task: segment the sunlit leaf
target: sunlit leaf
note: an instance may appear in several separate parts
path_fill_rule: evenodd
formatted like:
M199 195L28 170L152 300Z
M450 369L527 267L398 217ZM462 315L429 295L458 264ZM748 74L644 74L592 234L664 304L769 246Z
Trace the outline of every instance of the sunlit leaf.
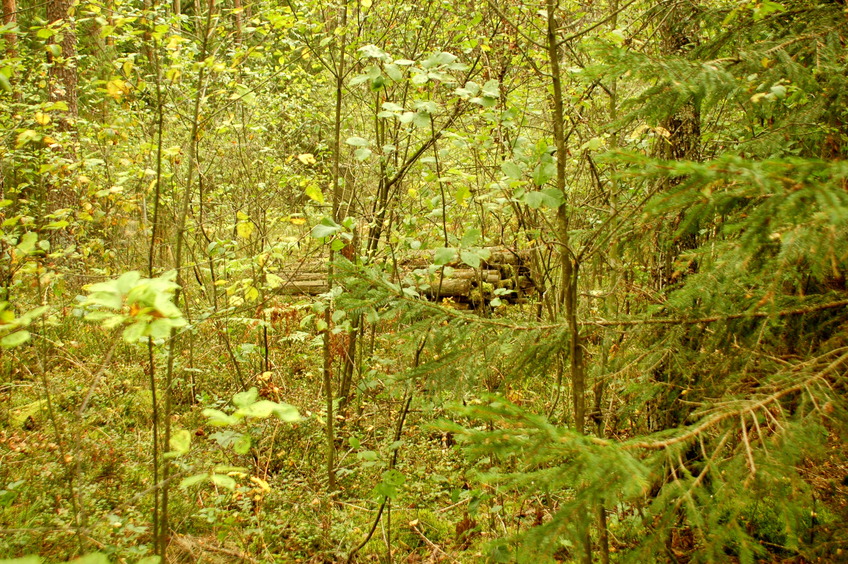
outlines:
M10 348L18 346L26 342L30 339L31 335L27 330L20 330L5 336L0 341L0 346L6 348Z
M434 264L438 266L446 265L450 263L456 259L456 250L452 248L446 248L437 248L434 252Z
M226 475L220 474L212 474L209 479L216 485L230 490L234 490L236 486L236 481L231 477Z
M209 477L209 473L203 473L191 476L184 479L180 482L179 486L184 489L189 487L206 481Z
M233 397L233 404L239 407L245 407L253 403L257 400L259 396L258 390L256 387L252 387L246 391L237 393Z

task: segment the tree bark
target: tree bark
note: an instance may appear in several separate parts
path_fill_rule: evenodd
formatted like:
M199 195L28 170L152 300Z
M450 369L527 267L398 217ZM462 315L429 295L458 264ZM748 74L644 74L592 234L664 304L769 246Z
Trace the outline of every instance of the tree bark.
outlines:
M17 8L15 0L3 0L2 4L3 12L3 25L14 24L17 22ZM6 59L14 59L18 57L17 48L17 35L14 33L8 33L3 36L6 43Z
M57 101L66 102L68 109L68 115L72 118L77 116L77 89L78 79L75 59L77 42L75 25L71 15L72 0L49 0L46 5L46 16L50 25L56 26L58 22L65 22L59 33L51 40L59 49L52 52L48 50L48 61L50 65L49 97L51 101ZM71 128L72 120L64 119L61 124L66 131Z

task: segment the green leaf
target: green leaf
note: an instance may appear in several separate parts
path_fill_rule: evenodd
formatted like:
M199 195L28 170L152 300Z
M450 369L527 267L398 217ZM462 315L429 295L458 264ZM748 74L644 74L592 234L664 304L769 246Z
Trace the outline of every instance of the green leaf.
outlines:
M33 555L23 557L8 559L0 559L0 564L40 564L42 561L41 556Z
M500 84L498 80L493 79L486 82L482 87L482 96L489 98L499 99L500 95Z
M203 415L209 419L208 423L213 426L231 426L240 423L241 418L239 417L227 414L219 410L211 408L207 408L202 411Z
M403 79L403 70L395 64L387 64L383 66L385 72L392 81L398 82Z
M432 55L422 62L421 64L424 68L429 69L439 66L450 64L457 60L456 56L450 53L444 52L440 52Z
M413 84L417 86L421 86L427 83L429 79L427 73L420 73L414 75L411 80Z
M450 263L456 259L456 250L452 248L447 248L443 247L441 248L437 248L434 252L434 264L438 266L446 265Z
M149 556L143 558L136 563L137 564L160 564L161 560L161 556Z
M237 412L247 417L263 419L269 417L275 410L278 405L274 402L267 400L260 400L240 408Z
M21 238L16 248L22 253L27 254L33 251L35 247L38 237L35 232L26 232Z
M236 481L231 477L226 475L220 474L212 474L209 479L216 485L230 490L234 490L236 486Z
M489 97L475 97L468 100L472 103L478 105L482 107L487 108L493 107L497 105L497 99Z
M512 180L520 180L523 175L523 172L519 165L514 162L510 161L506 161L501 164L501 170L506 176Z
M371 156L372 152L370 149L362 147L358 149L354 152L354 156L357 160L362 161L366 160Z
M781 4L776 2L766 0L757 4L753 11L754 20L758 21L773 13L785 11L785 7Z
M349 82L350 87L356 86L362 84L371 80L370 76L366 74L362 74L352 78Z
M110 564L108 557L105 554L98 552L94 553L91 553L70 561L69 560L68 564Z
M482 259L481 255L476 252L472 251L462 251L460 254L462 262L475 269L479 269L481 265Z
M323 218L320 223L312 228L311 233L312 237L320 239L331 236L342 230L342 227L329 218Z
M109 285L109 288L122 294L128 294L137 285L138 285L141 279L141 274L137 271L130 271L122 274L113 284L110 282L104 283Z
M525 202L531 209L538 209L544 207L555 209L562 205L565 201L563 194L557 188L550 188L545 190L526 192L519 200Z
M369 141L361 137L355 136L347 138L345 142L350 145L360 147L367 147L370 143Z
M256 387L251 387L250 389L244 392L236 393L233 397L233 404L240 408L246 407L252 404L257 400L259 396L258 391Z
M274 415L279 419L286 422L296 422L302 419L298 411L294 406L284 403L278 403L274 411Z
M235 453L240 455L244 455L248 453L251 447L252 443L251 439L249 435L245 433L240 435L233 444L233 449Z
M18 346L26 342L30 339L31 335L27 330L21 330L5 336L0 341L0 346L6 348L10 348Z
M458 186L454 194L454 196L458 204L462 206L466 206L466 200L471 197L471 190L468 185L463 183Z
M147 327L147 323L143 321L138 321L130 325L124 329L122 335L124 342L130 343L134 343L144 336Z
M190 476L182 480L179 485L181 489L185 489L192 486L206 481L209 477L209 473L203 473L191 476Z
M179 456L188 453L190 449L192 435L189 430L182 429L175 432L170 438L169 445L173 452Z
M11 83L4 73L0 72L0 86L5 92L10 93L13 89Z
M463 234L461 241L461 246L467 248L476 245L480 241L481 235L481 230L478 228L468 228Z
M405 477L402 473L394 469L386 471L383 475L383 482L395 486L399 486L405 483Z
M430 114L423 112L416 112L413 117L412 121L414 125L418 127L423 129L431 127L431 121Z
M145 330L146 335L155 341L161 339L166 339L170 337L172 329L175 326L171 319L159 319L155 319L155 320L148 324L146 331Z
M533 181L537 186L541 186L545 184L556 175L556 165L552 162L542 162L533 170Z
M401 112L404 110L403 106L396 103L390 102L385 102L382 104L382 108L387 111L394 112Z
M358 50L361 52L364 57L373 58L384 60L386 59L390 60L389 55L384 51L375 45L370 44L359 48Z

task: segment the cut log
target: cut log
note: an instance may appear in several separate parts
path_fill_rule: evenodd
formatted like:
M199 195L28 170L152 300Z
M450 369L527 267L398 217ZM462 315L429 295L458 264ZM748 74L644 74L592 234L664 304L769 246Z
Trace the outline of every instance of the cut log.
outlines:
M472 289L472 280L464 279L446 278L442 280L440 289L438 279L433 283L426 286L423 292L429 296L435 296L438 291L440 297L469 297Z
M275 290L284 295L295 295L299 294L308 295L317 295L327 292L329 287L325 276L325 279L299 280L288 280Z
M493 290L497 288L513 289L517 291L501 297L504 301L516 301L521 295L532 291L534 287L529 277L530 272L527 266L531 256L528 250L513 251L499 247L488 248L489 258L481 263L481 269L470 268L458 259L447 265L440 287L441 272L433 269L434 250L413 251L397 263L405 285L412 286L421 294L432 298L438 293L440 297L453 298L465 302L478 302L482 299L489 300L495 297ZM287 295L318 295L328 291L327 276L328 268L325 260L308 260L275 273L284 281L275 291Z

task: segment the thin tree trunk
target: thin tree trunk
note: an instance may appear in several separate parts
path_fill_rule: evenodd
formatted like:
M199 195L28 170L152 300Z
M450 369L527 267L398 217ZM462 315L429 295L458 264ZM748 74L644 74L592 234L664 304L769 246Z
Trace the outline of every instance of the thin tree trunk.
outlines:
M577 316L579 266L570 245L568 202L566 201L558 208L557 215L559 253L562 271L559 304L560 314L564 313L570 332L569 350L571 374L575 431L582 434L585 432L585 371L583 350ZM557 151L556 168L556 187L565 197L566 179L566 158L567 152L564 128L564 110L557 34L558 24L555 13L558 6L554 0L546 0L547 20L547 35L546 39L553 91L552 109L553 132ZM588 527L583 535L583 563L592 564L592 547Z
M339 206L342 195L340 166L341 138L341 114L343 99L346 42L347 36L345 29L347 24L347 5L345 0L341 0L340 10L341 26L342 31L338 44L338 64L336 70L336 77L333 154L332 173L333 192L332 209L333 220L338 222ZM323 371L323 384L325 396L327 416L326 427L326 439L327 443L326 466L328 485L328 492L331 496L336 491L335 468L335 450L334 407L332 373L333 354L331 345L332 335L330 328L332 309L328 303L325 313L325 320L326 326L323 336L323 352L324 356ZM334 252L331 247L328 268L328 287L332 289Z
M243 7L242 0L234 0L234 8L233 13L235 28L235 45L240 46L242 42L243 12Z
M174 303L178 304L186 282L183 273L183 260L186 232L186 223L189 211L195 175L197 171L197 151L201 105L205 96L206 82L205 68L201 66L197 81L197 92L193 107L187 164L188 168L185 189L177 216L176 250L173 264L177 273L176 281L178 285L174 295ZM164 392L163 427L163 446L167 449L170 443L171 431L173 384L175 368L175 358L178 352L177 348L180 344L179 336L173 328L168 345ZM171 471L169 460L164 460L162 466L162 500L158 543L159 554L165 562L170 539L169 516L169 482ZM207 9L199 58L204 61L208 53L210 37L212 33L212 20L215 0L208 0ZM184 299L185 309L189 308L189 301Z

